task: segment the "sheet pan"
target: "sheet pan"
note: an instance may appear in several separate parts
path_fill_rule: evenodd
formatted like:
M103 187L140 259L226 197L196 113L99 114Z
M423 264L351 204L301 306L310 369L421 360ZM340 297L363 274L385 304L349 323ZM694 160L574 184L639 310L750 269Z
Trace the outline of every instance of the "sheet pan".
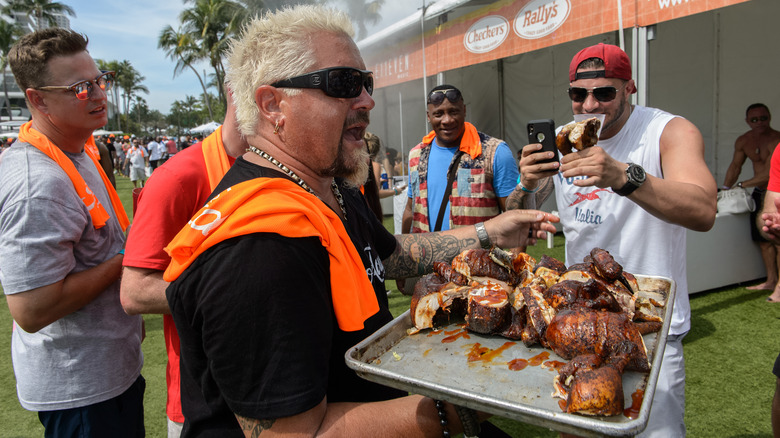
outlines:
M609 417L590 417L562 412L559 398L553 398L553 379L557 372L553 365L568 362L551 351L540 346L528 348L520 341L514 341L498 336L487 336L466 332L462 323L453 323L440 330L427 329L410 336L407 331L412 327L409 310L348 351L345 356L347 364L362 377L388 386L439 399L496 415L564 432L587 436L631 436L640 432L646 427L671 319L676 286L673 280L665 277L636 275L641 290L659 292L665 296L664 321L661 331L643 336L651 364L650 373L625 372L623 376L625 407L634 411L630 418L624 415ZM529 365L519 371L510 369L511 364L522 366L525 360ZM469 362L469 354L483 359ZM473 354L480 349L486 355Z

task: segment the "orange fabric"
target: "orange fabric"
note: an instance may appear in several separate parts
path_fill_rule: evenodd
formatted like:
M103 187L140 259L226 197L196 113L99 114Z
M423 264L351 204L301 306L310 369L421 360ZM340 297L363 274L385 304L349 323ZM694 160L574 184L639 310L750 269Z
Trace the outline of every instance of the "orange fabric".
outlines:
M210 187L213 191L231 166L229 159L225 150L221 135L222 129L222 125L210 135L202 141L202 150L208 179Z
M88 209L93 222L93 226L97 229L102 228L110 217L106 210L78 172L70 159L44 135L31 127L31 121L21 125L19 133L19 141L28 143L40 150L57 163L69 177L79 196L84 202ZM92 137L89 137L84 149L85 153L90 157L98 171L108 192L114 212L123 231L128 227L129 221L118 195L99 163L99 155L94 152L97 148Z
M88 141L85 145L85 149L87 149L94 155L99 157L99 150L97 146L94 142L94 137L91 142Z
M129 149L128 154L132 154L133 153L137 150L140 150L142 155L142 157L146 157L146 153L144 152L144 148L139 147L134 145Z
M210 201L194 216L165 249L172 259L164 274L164 281L172 282L201 254L211 247L229 238L255 233L268 232L291 238L316 236L329 253L332 302L339 326L343 331L357 331L364 327L363 322L379 310L377 299L359 255L348 235L340 218L328 206L293 182L282 178L257 178L236 185L224 191Z
M468 122L464 122L465 130L458 149L470 155L472 159L476 159L482 152L482 147L480 138L477 130L475 126ZM434 130L430 132L430 133L423 137L422 142L427 145L431 144L436 135Z

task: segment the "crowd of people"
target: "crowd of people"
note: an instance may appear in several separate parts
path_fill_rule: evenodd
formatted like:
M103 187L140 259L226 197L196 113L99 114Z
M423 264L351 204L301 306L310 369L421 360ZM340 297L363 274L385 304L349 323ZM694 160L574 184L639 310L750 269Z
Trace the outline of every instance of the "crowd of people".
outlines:
M506 436L486 420L488 414L361 380L344 362L345 351L391 321L385 279L405 279L431 272L434 261L449 260L467 248L526 248L561 225L566 239L566 265L578 262L595 246L609 250L629 272L670 277L678 284L673 316L648 425L641 436L684 437L685 375L682 341L690 327L685 260L685 229L707 231L715 222L717 185L704 160L704 140L692 122L661 110L629 104L636 88L627 54L615 46L599 44L576 53L568 70L573 114L604 114L598 145L554 160L536 144L524 145L515 159L507 142L481 132L467 120L463 93L454 85L438 85L427 94L427 117L433 130L405 158L368 132L374 80L355 43L347 15L319 6L297 6L253 19L230 46L225 87L229 91L224 124L211 135L191 145L191 139L92 137L107 121L107 94L114 82L113 74L98 71L83 35L60 28L43 29L22 37L9 52L9 64L33 114L0 162L0 261L3 288L17 329L12 334L12 354L21 405L37 413L49 436L144 436L141 314L163 314L168 363L166 372L168 437L289 435L364 436L381 432L389 436ZM370 197L407 196L402 234L392 235L382 226L382 214ZM131 226L111 180L115 173L127 175L140 191ZM776 243L780 220L776 210L766 210L764 237ZM536 209L554 190L561 218ZM780 206L772 179L766 203ZM408 187L394 185L394 175L408 176ZM579 201L596 191L598 202ZM738 176L730 171L725 182L732 185Z

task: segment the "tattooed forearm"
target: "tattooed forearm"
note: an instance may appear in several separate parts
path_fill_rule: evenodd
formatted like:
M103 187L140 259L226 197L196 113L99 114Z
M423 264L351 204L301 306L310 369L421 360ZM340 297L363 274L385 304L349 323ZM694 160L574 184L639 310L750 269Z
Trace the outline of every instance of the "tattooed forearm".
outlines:
M383 261L386 269L387 278L403 278L421 275L431 272L435 261L450 261L464 249L479 246L476 237L459 238L444 231L443 233L421 233L397 235L398 244L394 253Z
M235 415L241 428L244 433L244 435L253 438L259 437L262 432L269 429L273 426L275 420L259 420Z
M517 209L538 209L550 194L555 186L552 181L552 177L548 177L539 181L538 190L532 194L524 191L518 187L506 198L506 210Z

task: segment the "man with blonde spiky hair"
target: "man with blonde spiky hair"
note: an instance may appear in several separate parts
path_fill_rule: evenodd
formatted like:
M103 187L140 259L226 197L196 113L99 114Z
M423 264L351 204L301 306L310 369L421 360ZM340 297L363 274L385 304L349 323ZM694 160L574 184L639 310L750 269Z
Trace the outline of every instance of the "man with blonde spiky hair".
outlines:
M172 259L163 279L172 282L165 293L180 338L182 401L185 420L183 436L268 436L295 434L299 436L430 436L461 432L462 426L454 405L399 391L363 380L346 366L343 355L349 348L391 321L384 279L431 271L433 260L451 259L464 249L478 247L482 239L506 247L524 245L531 231L536 237L555 229L549 222L555 217L536 211L514 211L486 223L483 236L469 228L411 236L392 236L369 210L357 187L364 182L369 168L363 138L373 106L373 74L367 70L352 37L352 27L346 14L314 6L297 6L252 20L231 47L227 78L233 88L239 126L249 145L249 151L234 162L205 205L166 247ZM427 248L427 259L413 260L408 249L415 245Z

